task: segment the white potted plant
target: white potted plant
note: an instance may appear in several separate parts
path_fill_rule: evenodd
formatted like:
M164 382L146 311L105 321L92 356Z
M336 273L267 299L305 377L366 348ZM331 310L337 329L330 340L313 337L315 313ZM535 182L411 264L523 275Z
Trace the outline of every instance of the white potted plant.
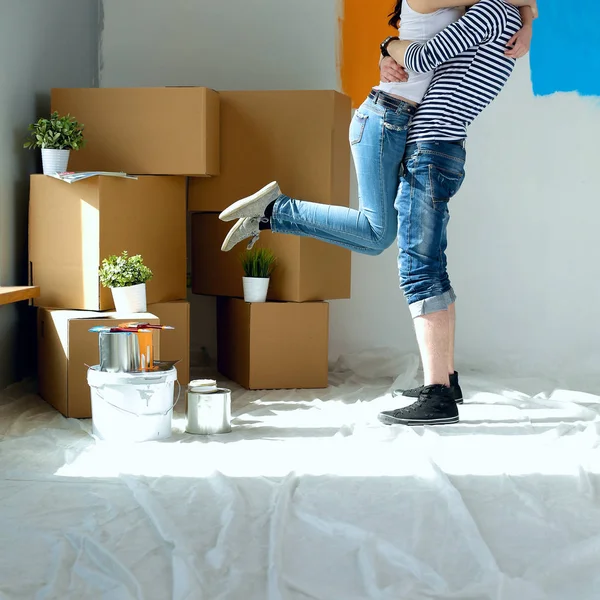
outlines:
M117 313L129 313L146 312L147 308L146 295L146 282L150 280L153 275L151 270L143 264L142 255L128 256L128 252L124 251L120 256L111 255L103 260L99 271L100 281L103 286L111 290Z
M244 273L243 281L244 299L247 302L265 302L266 300L271 275L276 265L276 257L270 249L262 248L253 248L255 249L245 251L241 256L241 260Z
M41 148L42 154L43 173L47 175L66 172L71 150L78 150L84 147L83 126L69 115L61 117L55 111L49 119L41 118L36 122L29 125L30 138L23 146L28 149L34 149Z

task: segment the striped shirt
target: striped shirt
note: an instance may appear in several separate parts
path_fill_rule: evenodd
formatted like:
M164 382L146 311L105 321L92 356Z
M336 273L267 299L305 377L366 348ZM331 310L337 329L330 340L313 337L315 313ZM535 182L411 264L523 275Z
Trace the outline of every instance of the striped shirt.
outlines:
M460 141L467 137L466 128L498 95L513 71L515 60L504 56L507 42L522 26L519 10L503 0L480 0L458 21L447 27L428 42L409 44L405 54L405 66L410 70L421 73L435 70L434 76L426 94L413 119L409 132L408 143L428 141Z

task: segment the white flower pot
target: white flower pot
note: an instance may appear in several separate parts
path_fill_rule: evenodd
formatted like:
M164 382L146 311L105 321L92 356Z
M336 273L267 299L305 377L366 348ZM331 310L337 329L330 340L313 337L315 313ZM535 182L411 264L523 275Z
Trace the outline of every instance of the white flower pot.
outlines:
M147 311L146 293L146 283L132 286L117 288L111 288L116 312L129 314Z
M48 175L59 173L67 172L68 163L70 154L70 150L44 149L43 147L42 152L43 174Z
M252 303L265 302L266 300L270 278L244 277L243 278L244 301Z

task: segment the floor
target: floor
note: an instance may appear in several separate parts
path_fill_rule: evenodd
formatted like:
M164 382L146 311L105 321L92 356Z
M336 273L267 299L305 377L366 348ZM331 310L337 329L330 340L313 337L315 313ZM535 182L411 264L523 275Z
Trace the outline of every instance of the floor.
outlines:
M319 391L253 393L234 390L234 431L226 436L200 437L185 435L183 414L175 415L176 433L171 440L123 447L96 441L90 434L90 422L64 419L36 396L33 384L18 384L0 395L0 599L294 600L435 599L478 600L596 600L600 595L600 396L566 389L559 382L524 379L503 380L472 371L460 373L466 398L459 425L431 428L384 427L376 422L377 411L399 405L388 393L398 372L397 385L409 386L418 378L416 357L366 353L341 358L331 374L331 388Z

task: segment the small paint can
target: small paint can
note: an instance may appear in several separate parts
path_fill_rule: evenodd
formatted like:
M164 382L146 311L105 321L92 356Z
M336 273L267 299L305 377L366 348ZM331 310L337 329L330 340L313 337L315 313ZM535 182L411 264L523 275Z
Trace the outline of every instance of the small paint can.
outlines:
M140 352L139 339L136 333L124 332L99 332L99 354L100 370L106 372L134 372L140 370Z
M218 388L216 380L195 380L188 383L187 398L187 424L186 429L188 433L201 435L220 434L231 432L231 390L224 388Z

